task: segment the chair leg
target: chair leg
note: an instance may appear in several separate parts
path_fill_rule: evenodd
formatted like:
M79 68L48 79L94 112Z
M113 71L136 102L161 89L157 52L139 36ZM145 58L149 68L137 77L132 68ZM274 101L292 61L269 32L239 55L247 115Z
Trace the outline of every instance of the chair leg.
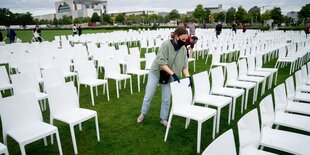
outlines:
M21 153L22 155L26 155L25 146L23 144L19 144Z
M96 94L97 97L98 95L98 86L95 86Z
M243 96L246 94L243 94L242 97L241 110L241 115L243 112L244 99L246 96Z
M230 126L231 119L232 107L232 103L233 102L229 103L229 108L228 119L228 123Z
M72 125L70 125L70 129L73 146L75 155L76 154L78 154L77 146L76 141L74 129L74 126Z
M245 100L244 110L245 109L247 109L248 98L249 94L249 89L246 89ZM243 112L243 105L242 108L241 112Z
M233 106L232 113L232 119L233 121L235 117L235 113L236 101L236 97L233 97L233 103L232 108Z
M97 141L101 141L100 140L99 127L98 118L96 113L95 119L96 131L97 137Z
M91 98L92 102L92 106L94 106L94 99L93 92L93 88L94 87L90 86Z
M44 144L44 146L47 146L48 145L47 140L47 138L45 137L43 138Z
M168 121L168 124L167 124L165 136L164 141L166 142L168 135L171 123L173 115L171 111Z
M140 75L137 75L138 87L138 92L140 92Z
M107 98L109 102L109 94L108 81L106 84L107 97Z
M200 153L200 149L201 139L201 133L202 123L200 122L198 122L198 127L197 131L198 129L197 134L197 153Z
M59 136L58 129L55 134L56 134L56 138L59 151L59 155L62 155L63 154L62 149L61 142Z
M79 123L79 130L82 131L82 123L83 122Z
M132 88L132 80L130 76L130 85L131 95L133 93Z
M217 118L216 127L217 125L216 129L216 133L219 133L220 122L221 108L218 107L217 110Z
M216 125L217 117L215 116L213 116L213 125L212 138L213 140L215 137Z
M117 98L119 98L119 87L117 79L116 82L116 88L117 94Z

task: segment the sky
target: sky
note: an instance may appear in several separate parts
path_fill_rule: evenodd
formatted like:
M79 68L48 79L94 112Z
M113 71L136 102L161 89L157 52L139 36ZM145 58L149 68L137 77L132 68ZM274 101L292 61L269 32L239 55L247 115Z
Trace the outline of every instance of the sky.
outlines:
M201 4L205 7L215 7L222 3L223 9L226 10L232 7L236 8L241 5L247 10L254 6L260 6L262 11L272 9L275 5L281 8L284 15L288 12L293 11L300 11L301 7L310 2L309 0L108 0L108 4L107 8L109 13L121 12L130 11L137 11L146 10L162 12L169 12L174 9L177 9L180 13L184 13L187 11L193 11L198 4ZM41 15L51 13L55 13L55 2L60 0L0 0L0 8L9 8L12 12L16 12L23 13L28 11L34 15Z

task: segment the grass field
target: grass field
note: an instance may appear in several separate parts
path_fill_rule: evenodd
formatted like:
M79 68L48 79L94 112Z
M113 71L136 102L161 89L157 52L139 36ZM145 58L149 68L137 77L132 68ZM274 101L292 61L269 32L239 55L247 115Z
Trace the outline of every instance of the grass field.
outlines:
M133 78L133 93L131 96L128 81L126 89L120 89L120 99L116 98L115 81L109 81L110 101L107 101L106 95L102 94L102 87L99 87L99 96L95 96L95 106L91 106L91 100L89 88L81 87L80 102L80 107L96 110L98 114L101 142L97 142L95 126L95 122L93 119L83 123L83 130L79 131L77 126L75 129L76 138L79 154L83 154L87 155L94 154L175 154L179 155L186 154L196 154L197 123L192 120L188 129L184 129L185 119L178 117L174 117L172 121L172 127L170 130L167 142L164 142L165 127L159 123L160 106L161 102L161 88L158 87L157 92L153 99L149 114L142 124L137 124L136 119L140 113L141 106L145 91L145 83L141 85L141 92L137 92L137 80L135 75ZM240 112L241 104L241 100L238 100L236 111L236 118L229 126L227 122L228 107L223 109L221 117L220 132L216 137L231 128L233 128L238 151L239 145L237 127L237 121L246 113L254 108L257 108L260 101L265 96L271 93L272 89L267 91L263 97L259 96L257 101L253 106L251 103L253 95L249 95L248 109L242 114ZM58 126L63 152L65 155L74 154L69 127L67 124L55 120L55 126ZM25 146L27 154L36 154L40 155L45 154L58 154L58 149L56 144L52 145L44 146L43 139ZM212 141L212 119L204 123L202 129L201 150L203 151ZM43 38L47 40L52 40L55 35L71 34L71 30L43 30ZM19 146L12 138L8 138L8 145L10 155L20 154ZM196 74L209 69L210 64L204 65L205 59L199 59L196 62ZM278 77L278 84L283 83L288 76L289 72L289 67L280 69ZM31 31L17 31L17 35L23 40L30 40L32 37ZM45 122L49 122L49 110L43 112L43 117ZM274 67L275 60L264 65L264 67ZM285 153L273 150L267 148L267 150L280 154L285 154ZM190 63L190 71L193 75L193 65ZM10 96L9 91L5 91L5 96ZM293 130L297 132L309 135L310 134ZM103 78L103 73L100 73L99 77ZM86 32L99 32L90 30ZM0 141L3 141L1 135ZM50 137L47 141L50 142Z

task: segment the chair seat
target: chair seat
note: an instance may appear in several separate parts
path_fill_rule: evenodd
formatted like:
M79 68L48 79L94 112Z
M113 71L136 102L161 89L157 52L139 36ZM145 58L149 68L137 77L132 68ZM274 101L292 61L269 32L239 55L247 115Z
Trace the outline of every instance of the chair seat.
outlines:
M57 128L56 127L46 123L42 122L34 122L36 123L28 124L26 125L17 129L9 131L7 131L7 134L20 143L30 143L37 140L47 136L51 134L51 133L55 133L57 130Z
M310 102L310 94L300 92L296 92L295 97L294 99L299 101Z
M123 74L112 74L114 75L110 75L106 76L106 78L110 79L121 80L128 79L132 76L124 74Z
M47 98L47 94L39 92L35 92L35 95L38 100L46 99Z
M4 90L11 89L13 88L12 84L8 83L4 83L0 84L0 91Z
M263 79L265 78L261 77L251 76L245 75L240 75L238 80L245 81L251 81L259 83L265 80Z
M188 58L188 62L195 61L197 59L193 58Z
M276 154L268 152L261 150L258 149L252 146L247 146L247 147L240 149L240 155L276 155Z
M235 87L239 87L243 88L250 89L256 86L256 83L243 81L231 80L227 81L226 84L228 86Z
M280 150L294 154L309 154L310 150L309 143L310 145L310 136L308 136L296 133L279 130L277 130L269 128L263 128L262 133L261 141L261 145L272 148Z
M199 94L197 93L195 97L195 102L197 103L201 103L214 106L219 107L223 107L228 104L232 102L232 99L229 97L213 95Z
M131 71L127 71L128 74L130 74L143 75L148 74L150 72L147 70L135 70Z
M95 111L82 108L77 108L70 110L65 113L53 116L55 117L53 118L69 124L73 124L74 125L89 119L96 116L97 113Z
M293 114L281 112L276 112L274 123L275 124L288 127L294 128L308 132L310 132L310 117L296 114Z
M248 75L252 75L266 77L270 76L272 74L270 72L256 71L248 71Z
M303 103L297 102L288 101L287 109L285 110L292 112L303 114L310 115L310 104L307 103Z
M213 63L215 64L211 64L214 66L227 66L227 63Z
M306 85L303 85L301 89L302 92L310 92L310 86Z
M6 146L1 143L0 144L0 154L3 154L8 152L6 151L8 151ZM7 154L5 154L5 155L6 155Z
M187 106L175 108L173 110L173 114L176 115L188 118L193 119L197 121L204 121L216 115L216 110L209 108L198 106L191 105L187 105Z
M238 97L244 94L244 90L242 89L231 88L215 87L214 89L213 87L212 94L218 94L227 96Z
M76 76L78 74L74 72L72 72L66 71L68 72L63 72L63 73L66 78L69 77Z
M297 59L287 58L279 58L278 61L283 62L295 62L296 60Z
M102 85L107 83L107 80L99 79L91 79L87 80L82 80L78 81L81 83L79 84L83 84L91 86L95 86Z
M274 73L278 71L278 69L276 68L256 68L256 71L259 71L270 72Z

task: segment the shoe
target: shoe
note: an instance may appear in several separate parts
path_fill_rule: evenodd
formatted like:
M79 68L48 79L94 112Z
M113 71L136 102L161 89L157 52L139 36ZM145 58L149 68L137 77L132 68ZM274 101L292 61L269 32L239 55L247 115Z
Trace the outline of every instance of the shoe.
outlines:
M161 120L160 123L166 127L167 127L168 123L168 121L166 120ZM169 128L171 128L171 123L170 126Z
M143 122L145 116L142 114L141 113L137 119L137 123L139 123Z

